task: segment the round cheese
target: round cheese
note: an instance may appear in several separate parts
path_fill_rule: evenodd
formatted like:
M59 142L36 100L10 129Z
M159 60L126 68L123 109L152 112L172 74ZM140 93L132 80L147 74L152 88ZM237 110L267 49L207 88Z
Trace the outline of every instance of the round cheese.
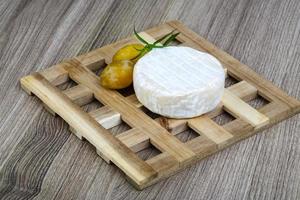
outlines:
M225 74L221 64L216 58L209 54L187 47L167 47L154 49L139 60L136 64L134 68L133 80L134 88L137 98L143 105L151 111L160 115L173 118L191 118L213 110L221 100L224 90Z

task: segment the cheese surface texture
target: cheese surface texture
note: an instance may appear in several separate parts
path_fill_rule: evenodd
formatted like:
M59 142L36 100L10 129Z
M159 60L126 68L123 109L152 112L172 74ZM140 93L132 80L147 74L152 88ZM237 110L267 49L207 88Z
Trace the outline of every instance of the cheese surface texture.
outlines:
M153 112L167 117L176 118L188 118L198 116L214 109L221 100L224 91L225 75L224 70L221 64L216 58L209 54L187 47L166 47L164 48L154 49L143 57L135 64L133 78L134 90L139 101L147 108Z

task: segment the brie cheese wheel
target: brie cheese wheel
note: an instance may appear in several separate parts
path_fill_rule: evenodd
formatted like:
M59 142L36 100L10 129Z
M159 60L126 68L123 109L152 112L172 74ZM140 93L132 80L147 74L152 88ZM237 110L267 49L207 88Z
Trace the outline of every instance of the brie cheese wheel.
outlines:
M135 65L133 75L133 79L134 89L138 100L147 108L151 111L160 115L173 118L191 118L213 110L221 100L224 91L225 75L224 70L221 64L216 58L209 54L187 47L167 47L163 48L156 48L141 58Z

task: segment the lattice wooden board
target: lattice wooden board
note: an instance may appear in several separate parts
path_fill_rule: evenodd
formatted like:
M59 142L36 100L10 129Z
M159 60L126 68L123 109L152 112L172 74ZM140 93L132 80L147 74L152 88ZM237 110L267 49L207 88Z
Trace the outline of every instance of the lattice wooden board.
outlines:
M84 138L96 147L97 152L105 161L113 163L124 172L132 184L138 189L142 189L185 168L196 161L227 147L297 113L300 111L300 102L289 96L266 80L261 77L249 68L193 32L177 21L172 21L140 33L149 40L153 40L175 29L182 33L176 38L181 44L212 54L220 60L227 71L228 76L235 77L239 82L226 88L222 102L215 110L197 118L176 120L159 117L153 120L140 109L142 106L134 95L124 97L118 91L106 90L99 85L99 78L93 71L97 70L109 63L114 52L126 44L136 42L135 38L131 37L89 52L39 72L34 73L21 79L21 86L27 93L36 95L44 104L50 112L58 114L69 124L73 133L81 139ZM146 149L151 144L163 153L144 161L137 156L136 152ZM190 128L197 132L199 136L184 143L179 140L174 136ZM234 120L221 126L211 119L223 113L227 112L234 116ZM108 129L120 124L123 120L132 128L116 136L112 135ZM80 106L88 104L95 99L105 105L89 113L85 112ZM269 102L257 110L246 103L260 96ZM55 86L68 82L72 78L78 85L62 91Z

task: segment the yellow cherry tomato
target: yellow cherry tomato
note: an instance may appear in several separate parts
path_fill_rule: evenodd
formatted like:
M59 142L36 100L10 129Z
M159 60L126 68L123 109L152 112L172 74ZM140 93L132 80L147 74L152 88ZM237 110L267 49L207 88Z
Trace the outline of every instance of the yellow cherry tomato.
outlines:
M137 51L144 48L144 45L140 44L131 44L127 45L118 50L114 55L112 59L114 61L127 60L131 60L138 61L135 59L140 53L140 51Z
M126 60L120 60L122 61L117 61L113 62L106 66L106 67L102 72L100 75L100 83L103 87L111 89L120 89L128 87L132 83L133 79L133 67L134 65L132 61Z

